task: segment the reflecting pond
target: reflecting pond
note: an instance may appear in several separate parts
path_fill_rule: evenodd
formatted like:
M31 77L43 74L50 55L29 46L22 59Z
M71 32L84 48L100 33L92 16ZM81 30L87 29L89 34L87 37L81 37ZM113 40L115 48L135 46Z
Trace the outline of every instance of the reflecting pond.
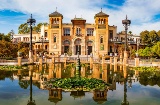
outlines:
M87 78L94 78L102 80L111 85L104 90L99 90L97 89L89 91L65 91L60 88L46 88L44 84L47 81L57 78L67 78L74 77L76 69L75 68L75 64L70 64L57 63L53 64L48 64L40 65L28 66L25 70L9 71L0 70L0 105L55 105L53 104L60 105L98 105L96 104L108 105L160 105L160 72L155 72L151 71L147 72L143 72L132 70L125 66L110 65L92 64L94 65L84 64L82 65L80 75Z

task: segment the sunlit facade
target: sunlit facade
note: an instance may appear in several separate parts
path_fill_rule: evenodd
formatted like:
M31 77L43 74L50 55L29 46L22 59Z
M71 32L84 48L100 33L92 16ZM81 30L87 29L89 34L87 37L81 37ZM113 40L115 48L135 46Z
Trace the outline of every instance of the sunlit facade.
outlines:
M70 23L63 23L63 15L56 10L56 11L50 14L49 15L48 25L44 26L44 24L41 28L41 32L39 33L34 33L33 31L33 36L32 40L33 44L33 48L34 52L39 51L41 50L46 51L51 55L51 54L60 55L71 54L72 56L77 55L78 51L80 55L91 55L95 56L104 55L110 55L110 53L120 53L120 49L121 51L123 46L125 39L124 41L124 36L125 36L123 32L117 33L117 26L112 25L111 27L108 23L109 17L109 15L101 11L94 16L94 23L87 23L87 20L86 20L81 17L82 18L77 18L76 15L73 19L72 18ZM14 40L12 41L18 42L22 41L27 43L28 42L29 44L30 38L30 34L18 34L13 36ZM137 39L139 39L139 36L137 36L131 35L133 36L128 35L128 46L129 46L133 49L137 49Z

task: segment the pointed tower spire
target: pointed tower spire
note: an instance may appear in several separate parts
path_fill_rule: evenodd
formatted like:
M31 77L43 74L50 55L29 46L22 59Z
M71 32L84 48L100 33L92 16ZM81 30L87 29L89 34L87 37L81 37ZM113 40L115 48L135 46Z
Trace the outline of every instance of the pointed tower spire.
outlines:
M56 8L56 13L57 11L57 6Z
M127 19L127 14L126 16L126 21Z

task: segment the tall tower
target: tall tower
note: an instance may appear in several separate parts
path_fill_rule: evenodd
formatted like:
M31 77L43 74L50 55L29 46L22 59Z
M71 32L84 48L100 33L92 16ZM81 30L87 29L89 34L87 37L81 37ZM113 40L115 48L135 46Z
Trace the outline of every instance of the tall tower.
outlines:
M95 46L96 44L95 49L95 53L98 54L103 54L101 55L105 54L108 54L108 36L109 38L108 32L109 28L108 23L108 19L109 15L102 12L102 8L101 11L99 13L95 14L94 18L95 20L96 33L95 40Z
M57 9L56 11L50 14L49 15L49 22L48 31L49 45L49 53L53 53L57 55L60 55L61 53L62 48L61 50L62 43L61 45L62 39L62 25L63 15L58 12L57 13Z

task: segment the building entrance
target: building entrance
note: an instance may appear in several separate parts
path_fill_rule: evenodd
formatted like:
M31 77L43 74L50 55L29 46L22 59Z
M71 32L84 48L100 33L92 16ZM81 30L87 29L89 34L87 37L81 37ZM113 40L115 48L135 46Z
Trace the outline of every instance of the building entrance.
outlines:
M92 46L88 46L88 53L86 54L90 55L92 52Z
M69 46L64 46L64 53L67 53L69 50Z
M76 45L76 56L78 53L78 49L79 51L79 55L81 55L81 45Z

